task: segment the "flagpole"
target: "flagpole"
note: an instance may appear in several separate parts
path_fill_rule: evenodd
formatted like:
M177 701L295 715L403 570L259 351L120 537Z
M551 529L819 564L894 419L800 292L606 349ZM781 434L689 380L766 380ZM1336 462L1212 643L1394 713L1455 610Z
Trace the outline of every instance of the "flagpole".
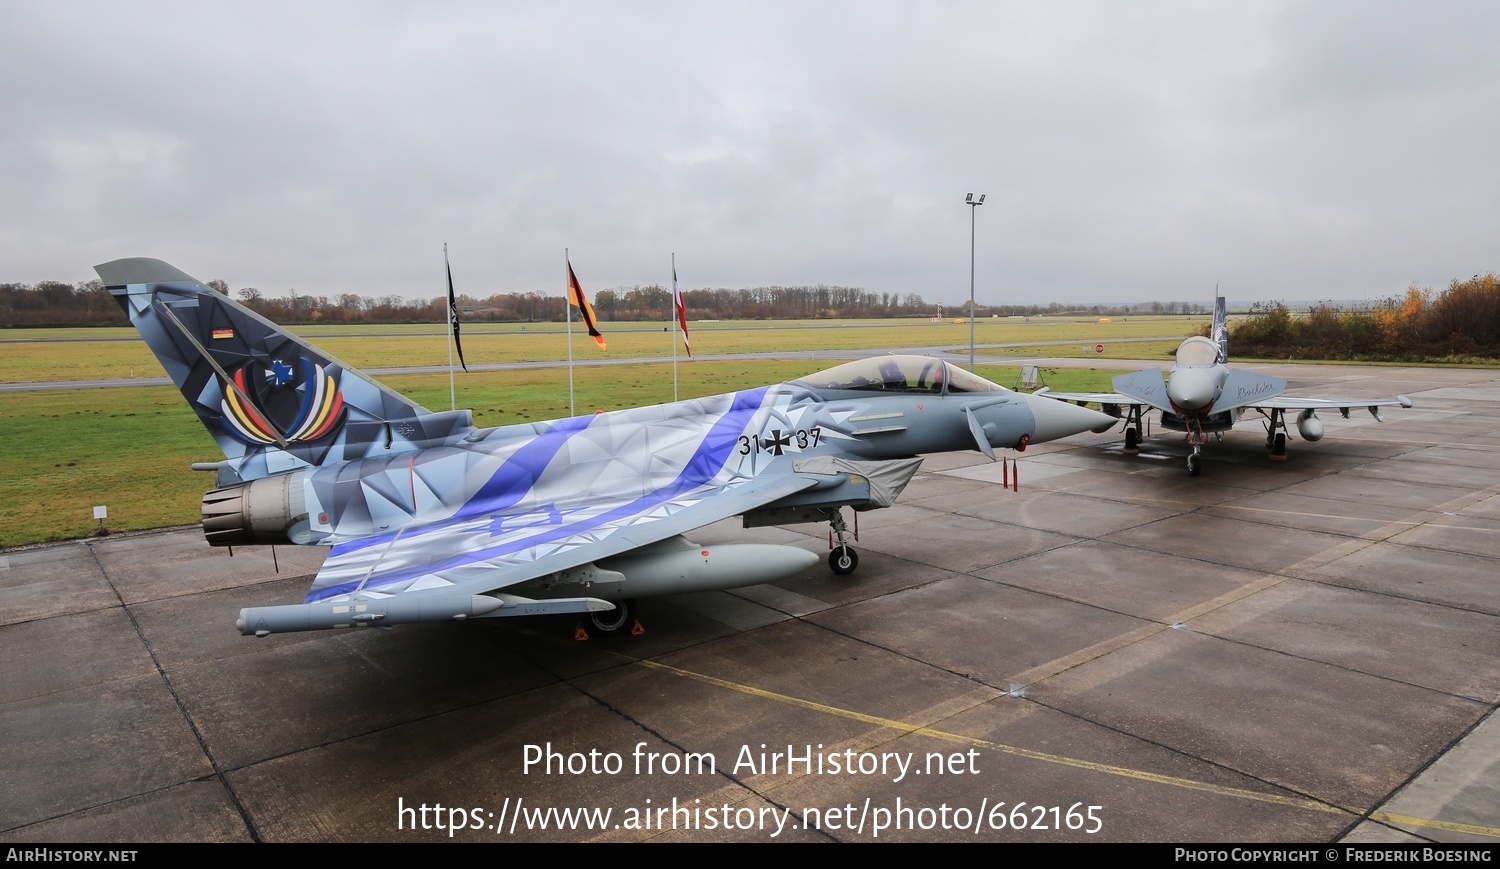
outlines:
M449 302L448 347L450 383L450 410L456 410L456 393L453 351L453 318L455 314L453 307L452 296L451 267L448 260L448 245L444 241L443 248L445 268L449 283Z
M569 257L567 248L565 248L565 264L567 275L568 288L565 292L566 332L567 338L568 354L569 402L570 417L576 416L574 390L573 355L571 340L571 313L572 303L571 294L572 290L571 283L572 275Z
M673 292L669 314L673 324L671 332L672 336L673 388L673 398L674 402L678 401L678 375L676 345L677 341L677 279L675 267L675 252L671 253L673 283Z
M568 284L566 304L569 380L570 414L576 415L574 388L573 357L571 338L571 308L576 304L580 311L580 319L586 326L590 335L602 351L606 349L606 340L597 327L597 317L587 300L581 285L572 269L567 249L565 247L565 263L567 272Z
M686 319L686 307L685 298L680 291L675 265L675 251L672 256L673 288L673 311L674 329L673 352L674 380L674 401L677 400L677 360L675 332L680 329L684 349L688 357L692 359L692 354Z

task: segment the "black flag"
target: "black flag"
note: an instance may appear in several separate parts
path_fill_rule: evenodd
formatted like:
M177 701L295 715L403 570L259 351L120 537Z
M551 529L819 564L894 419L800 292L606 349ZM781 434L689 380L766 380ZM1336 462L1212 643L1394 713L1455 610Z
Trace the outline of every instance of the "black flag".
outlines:
M453 340L461 366L467 373L467 368L463 356L460 339L460 322L450 265L448 264L445 250L445 266L447 270L448 290L448 303L449 317Z

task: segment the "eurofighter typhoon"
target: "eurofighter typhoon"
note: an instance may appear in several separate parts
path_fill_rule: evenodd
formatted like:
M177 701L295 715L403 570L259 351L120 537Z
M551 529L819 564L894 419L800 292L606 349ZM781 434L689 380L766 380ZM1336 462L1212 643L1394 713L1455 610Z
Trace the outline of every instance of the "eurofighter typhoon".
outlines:
M220 447L216 487L202 498L203 527L211 545L318 544L330 550L302 603L242 608L236 625L246 636L319 629L557 613L583 613L596 633L615 634L631 627L635 600L653 595L739 587L787 578L808 571L820 557L795 546L757 544L701 545L684 536L706 525L739 515L746 527L826 521L833 529L829 565L838 574L852 573L858 564L841 510L889 507L916 471L923 452L1017 448L1098 428L1113 419L1076 405L1018 394L934 358L892 355L848 363L788 383L656 406L487 429L475 428L470 411L429 412L161 260L129 257L95 269Z
M1303 398L1282 396L1287 386L1286 379L1228 367L1228 334L1225 298L1216 295L1211 337L1192 336L1178 346L1173 367L1164 380L1158 368L1113 377L1114 393L1058 393L1043 389L1034 394L1079 404L1098 403L1108 414L1125 419L1125 454L1138 454L1146 409L1160 410L1162 428L1184 432L1191 451L1186 459L1190 476L1199 476L1202 466L1201 456L1207 433L1214 433L1221 441L1224 432L1232 429L1247 408L1255 410L1265 418L1266 446L1272 460L1285 460L1289 430L1285 418L1286 411L1300 411L1296 421L1299 434L1308 442L1317 442L1326 432L1317 410L1338 411L1347 419L1351 408L1364 406L1377 421L1384 421L1379 408L1389 406L1412 407L1412 401L1405 395L1371 398Z

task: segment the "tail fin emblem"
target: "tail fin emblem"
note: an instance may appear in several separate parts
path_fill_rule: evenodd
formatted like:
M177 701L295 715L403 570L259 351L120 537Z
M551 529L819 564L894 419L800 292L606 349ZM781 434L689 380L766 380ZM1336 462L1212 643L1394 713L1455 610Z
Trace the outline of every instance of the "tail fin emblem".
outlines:
M288 444L317 441L335 434L341 426L347 413L337 382L322 366L304 358L300 360L300 383L293 366L279 359L266 364L252 359L229 372L235 388L226 388L221 404L221 424L232 437L252 446L269 445L284 441Z

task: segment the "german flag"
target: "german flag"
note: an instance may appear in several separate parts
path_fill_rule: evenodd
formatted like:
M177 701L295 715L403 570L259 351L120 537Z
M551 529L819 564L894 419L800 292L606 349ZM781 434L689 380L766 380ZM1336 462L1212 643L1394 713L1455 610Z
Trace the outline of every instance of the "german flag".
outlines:
M568 300L569 304L579 309L581 319L586 326L589 334L602 350L606 349L606 343L604 337L597 327L596 316L583 291L569 261L567 265L568 273Z

